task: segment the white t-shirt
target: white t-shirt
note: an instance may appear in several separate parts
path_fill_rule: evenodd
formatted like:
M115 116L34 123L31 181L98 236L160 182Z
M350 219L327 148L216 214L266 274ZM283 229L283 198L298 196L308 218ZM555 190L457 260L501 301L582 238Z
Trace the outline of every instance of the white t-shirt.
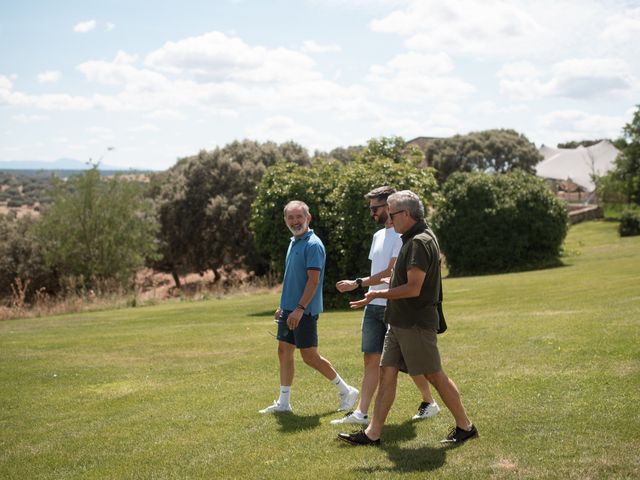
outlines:
M389 228L384 228L379 230L374 234L368 258L371 260L371 270L370 275L374 275L384 270L388 267L389 263L392 258L397 258L402 245L400 234L396 233L393 227ZM376 305L386 306L387 299L376 298L369 303ZM383 290L388 288L387 284L382 283L378 285L370 286L368 290Z

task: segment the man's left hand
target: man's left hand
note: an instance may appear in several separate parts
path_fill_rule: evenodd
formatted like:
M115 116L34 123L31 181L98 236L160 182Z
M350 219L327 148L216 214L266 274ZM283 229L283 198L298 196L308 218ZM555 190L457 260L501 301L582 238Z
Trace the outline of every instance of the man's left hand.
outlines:
M368 291L365 295L363 299L355 301L350 302L350 306L352 309L361 308L365 306L371 302L374 298L378 298L377 292L378 293L380 292L378 291Z

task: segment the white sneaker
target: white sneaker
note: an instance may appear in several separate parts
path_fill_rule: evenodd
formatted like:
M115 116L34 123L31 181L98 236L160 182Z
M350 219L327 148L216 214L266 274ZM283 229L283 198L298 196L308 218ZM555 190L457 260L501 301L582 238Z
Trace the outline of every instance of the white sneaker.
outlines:
M361 417L356 416L354 412L349 412L340 419L331 420L330 424L334 425L349 424L354 424L369 425L369 420L368 415L364 415Z
M440 409L438 405L435 401L431 403L425 402L423 401L420 405L417 414L412 417L413 420L417 420L424 419L436 416L439 413Z
M293 412L292 408L290 404L284 405L279 404L278 401L274 401L273 405L271 405L261 410L259 410L259 413L264 414L268 413L287 412Z
M356 402L359 392L359 390L353 387L349 387L349 391L343 394L343 393L339 394L340 403L337 411L348 411L352 409Z

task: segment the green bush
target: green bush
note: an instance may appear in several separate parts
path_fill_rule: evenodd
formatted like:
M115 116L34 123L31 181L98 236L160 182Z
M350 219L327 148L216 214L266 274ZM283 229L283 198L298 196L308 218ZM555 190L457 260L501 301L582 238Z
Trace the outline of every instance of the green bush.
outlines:
M619 231L620 236L631 236L640 235L640 209L636 208L630 208L623 211L620 218Z
M26 300L30 301L37 290L43 289L48 293L57 293L61 287L57 270L49 267L45 260L45 254L43 246L34 234L38 219L28 215L18 219L15 215L0 215L0 298L10 298L12 294L11 286L19 279L26 288Z
M55 202L44 211L35 228L36 237L44 249L47 264L56 269L64 276L75 277L82 287L93 288L97 283L106 282L127 286L137 271L144 263L145 258L154 257L157 249L156 235L158 228L151 202L143 197L143 185L117 176L102 181L99 170L95 166L81 174L71 177L68 182L60 184L55 193Z
M480 173L454 173L445 184L432 220L451 274L457 276L505 272L545 267L560 264L559 258L563 241L567 232L567 212L563 203L556 198L540 179L522 171L499 175Z
M437 183L431 170L417 169L414 163L397 163L392 160L382 158L361 160L345 165L339 162L316 162L311 168L281 163L269 168L259 185L257 196L252 208L251 228L254 234L258 250L269 262L269 270L279 278L283 275L285 257L290 235L283 221L283 209L287 202L294 199L301 200L309 205L312 216L311 227L322 240L325 245L327 256L324 286L324 302L326 308L346 306L349 297L337 292L334 285L340 279L367 275L370 267L368 257L372 233L381 227L371 220L364 195L375 187L388 184L398 189L412 189L426 201L431 199Z

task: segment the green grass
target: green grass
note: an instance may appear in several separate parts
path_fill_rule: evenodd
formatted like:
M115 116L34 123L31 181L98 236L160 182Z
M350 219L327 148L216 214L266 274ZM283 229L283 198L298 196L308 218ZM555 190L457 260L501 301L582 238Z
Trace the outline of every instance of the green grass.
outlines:
M142 308L0 322L0 479L97 478L341 478L640 478L640 237L618 238L615 222L589 222L572 227L566 245L565 267L525 273L444 280L449 331L439 338L445 368L460 388L466 406L482 437L453 450L440 447L439 440L453 423L448 412L420 423L408 422L420 402L411 380L402 376L380 448L352 448L334 440L339 429L328 424L336 415L337 397L334 387L297 359L297 377L291 394L296 415L264 416L256 412L276 399L278 387L275 328L271 315L278 298L274 295L257 295L194 303L168 304ZM320 323L320 352L331 360L346 380L359 385L362 370L359 343L360 311L323 313Z

